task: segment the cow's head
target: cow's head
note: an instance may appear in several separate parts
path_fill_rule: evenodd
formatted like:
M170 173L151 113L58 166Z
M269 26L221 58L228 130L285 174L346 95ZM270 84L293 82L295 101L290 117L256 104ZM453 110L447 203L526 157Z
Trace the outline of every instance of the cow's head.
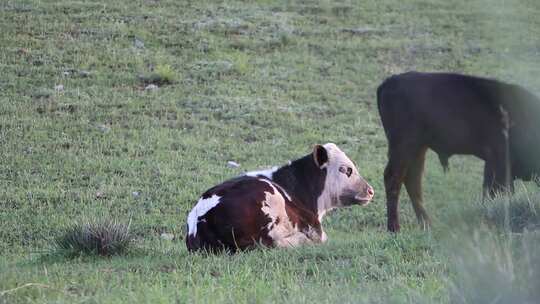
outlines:
M313 150L313 158L317 166L321 169L326 169L326 178L324 188L318 202L319 207L326 210L338 207L353 205L353 204L366 205L370 202L374 195L374 190L364 179L359 173L353 162L333 143L328 143L324 145L316 145Z

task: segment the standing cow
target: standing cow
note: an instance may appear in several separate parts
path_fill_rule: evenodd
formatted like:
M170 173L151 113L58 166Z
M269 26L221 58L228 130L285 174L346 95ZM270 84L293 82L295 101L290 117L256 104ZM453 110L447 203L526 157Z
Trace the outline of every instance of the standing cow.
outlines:
M186 243L188 250L193 251L201 249L214 252L224 249L233 252L254 247L258 244L270 247L292 247L304 244L319 243L326 241L326 235L321 226L321 219L327 211L335 208L349 206L354 204L367 205L374 195L373 188L361 177L352 161L335 144L330 143L323 145L316 145L311 153L284 166L265 171L251 172L224 182L206 191L188 215Z
M388 142L388 162L384 174L384 178L387 201L388 230L395 232L400 228L398 216L398 200L401 186L404 182L419 223L424 227L428 227L431 221L422 205L421 179L423 172L426 151L429 147L437 153L443 167L447 170L449 157L454 154L467 154L477 156L485 161L484 178L484 195L493 196L497 191L513 189L513 180L517 178L528 180L540 172L540 150L537 145L540 141L540 100L520 86L508 84L495 80L456 74L411 72L389 77L377 89L377 99L379 112Z

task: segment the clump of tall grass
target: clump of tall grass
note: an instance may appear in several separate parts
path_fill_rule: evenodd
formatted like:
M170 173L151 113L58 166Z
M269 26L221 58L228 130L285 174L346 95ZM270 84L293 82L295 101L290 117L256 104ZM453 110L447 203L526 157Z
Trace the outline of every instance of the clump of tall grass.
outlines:
M509 229L513 232L520 232L525 229L532 230L540 228L540 192L532 193L526 190L522 190L511 196L499 196L494 199L481 201L476 204L477 212L481 214L484 220L489 224L499 227L503 227Z
M451 273L447 279L451 303L467 304L471 303L536 303L540 297L540 255L540 231L528 231L518 234L509 234L501 235L489 229L478 229L470 236L459 235L451 248L447 248L450 252L450 269Z
M79 255L94 255L107 256L118 255L126 252L130 245L132 240L132 236L130 232L130 224L125 224L109 219L90 219L81 223L78 223L64 229L64 231L56 238L54 242L56 249L60 252L70 256Z
M540 229L540 192L532 192L525 189L521 189L514 194L503 194L499 195L494 198L478 199L471 203L467 202L458 204L453 204L444 211L445 216L442 221L446 231L454 231L457 229L464 229L469 231L482 225L486 225L498 230L510 230L507 232L523 232L525 229L532 230Z
M140 81L145 85L153 84L161 86L169 84L173 84L176 80L176 73L170 65L157 65L152 73L148 74L143 74L138 76Z
M540 298L540 214L540 193L531 193L524 189L513 195L502 195L492 199L488 199L470 204L458 204L463 207L454 208L454 220L449 220L446 235L447 239L442 247L443 254L448 257L449 274L446 278L450 303L466 304L473 303L537 303Z

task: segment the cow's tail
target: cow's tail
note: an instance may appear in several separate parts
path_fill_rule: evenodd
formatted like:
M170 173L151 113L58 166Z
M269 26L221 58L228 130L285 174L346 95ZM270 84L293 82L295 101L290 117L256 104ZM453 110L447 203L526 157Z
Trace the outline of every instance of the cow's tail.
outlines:
M198 250L201 249L201 241L197 234L191 234L188 232L185 239L187 249L189 250L187 251L193 252ZM189 227L186 227L186 231L189 231Z
M449 156L445 154L438 153L439 160L442 166L445 173L447 173L449 170Z
M395 75L392 75L383 81L378 87L376 91L377 105L381 122L383 126L386 136L389 142L391 140L392 118L394 110L393 109L392 99L393 89L395 81Z
M225 248L225 247L211 227L208 227L207 222L203 222L198 224L198 228L196 232L192 234L188 232L185 239L187 248L189 252L203 251L204 252L218 252Z
M384 87L388 80L389 79L385 79L378 87L376 93L377 102L377 106L379 111L380 114L381 112L382 108L382 95Z
M197 251L200 249L201 249L201 244L200 239L196 236L188 234L187 236L186 234L186 246L188 250L188 251L192 252Z

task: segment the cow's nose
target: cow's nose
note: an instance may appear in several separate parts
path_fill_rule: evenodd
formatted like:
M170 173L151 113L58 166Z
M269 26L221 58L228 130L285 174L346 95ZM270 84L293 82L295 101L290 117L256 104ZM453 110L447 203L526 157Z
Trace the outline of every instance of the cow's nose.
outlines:
M370 186L368 186L367 191L368 196L371 198L374 196L374 189Z

